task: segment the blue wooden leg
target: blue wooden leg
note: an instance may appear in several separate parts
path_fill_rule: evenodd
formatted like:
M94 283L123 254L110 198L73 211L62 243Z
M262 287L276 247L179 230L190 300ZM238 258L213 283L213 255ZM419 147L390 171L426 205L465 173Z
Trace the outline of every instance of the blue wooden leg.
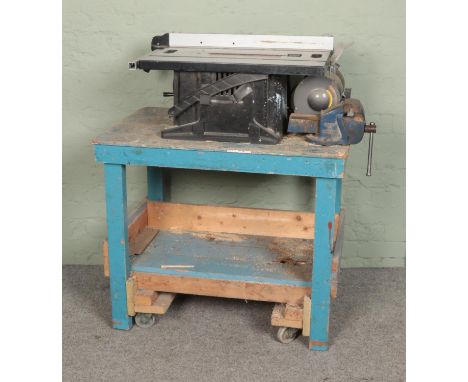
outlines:
M164 169L157 167L147 167L147 185L148 189L147 194L148 200L155 201L163 201L165 198Z
M336 190L336 194L335 209L335 213L339 214L341 209L342 190L342 183L343 179L336 179L336 185L337 183Z
M128 316L126 290L126 282L130 272L130 266L128 236L127 211L126 174L126 166L118 164L104 164L106 200L106 216L108 235L109 265L110 275L110 285L112 308L112 322L114 328L128 330L132 328L133 322L132 317Z
M313 262L312 283L309 349L318 350L328 350L329 321L332 260L332 248L334 228L334 220L335 210L337 207L338 179L316 178L315 227L314 250Z

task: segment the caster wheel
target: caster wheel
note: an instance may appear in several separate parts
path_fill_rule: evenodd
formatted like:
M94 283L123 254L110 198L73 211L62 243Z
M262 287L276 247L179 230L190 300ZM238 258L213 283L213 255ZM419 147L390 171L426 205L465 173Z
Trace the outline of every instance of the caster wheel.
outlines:
M277 338L280 342L284 344L288 344L295 340L295 339L298 335L299 331L299 329L286 327L280 327L278 330L277 334Z
M148 313L137 313L135 317L135 323L138 327L143 328L148 328L152 327L155 323L156 321L156 317L154 314Z

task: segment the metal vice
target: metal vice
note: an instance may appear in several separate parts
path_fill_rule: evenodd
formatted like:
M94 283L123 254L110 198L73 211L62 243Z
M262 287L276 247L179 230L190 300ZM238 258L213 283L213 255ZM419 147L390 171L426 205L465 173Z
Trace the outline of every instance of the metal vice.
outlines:
M356 99L347 98L337 105L322 111L320 114L302 114L292 113L289 118L288 129L288 133L305 134L305 139L310 142L315 144L328 146L331 145L347 145L360 143L365 133L370 133L368 155L367 176L371 175L372 156L373 146L373 134L376 133L376 124L372 122L366 125L363 107L360 101Z

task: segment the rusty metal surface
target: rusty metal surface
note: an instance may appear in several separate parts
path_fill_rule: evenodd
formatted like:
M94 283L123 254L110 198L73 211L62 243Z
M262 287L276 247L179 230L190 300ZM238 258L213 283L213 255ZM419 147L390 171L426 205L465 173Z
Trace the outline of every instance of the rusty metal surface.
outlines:
M303 136L291 135L286 135L278 145L260 145L245 143L232 143L205 141L189 141L165 139L161 138L161 132L164 128L173 127L172 122L168 116L166 108L146 107L137 111L101 134L91 142L96 145L114 145L136 147L145 147L168 148L187 150L198 150L221 151L258 154L317 157L340 159L347 159L349 152L349 146L330 146L326 147L307 143Z
M290 115L288 126L288 131L293 133L304 134L318 134L319 130L320 115L314 114L300 114L294 113Z

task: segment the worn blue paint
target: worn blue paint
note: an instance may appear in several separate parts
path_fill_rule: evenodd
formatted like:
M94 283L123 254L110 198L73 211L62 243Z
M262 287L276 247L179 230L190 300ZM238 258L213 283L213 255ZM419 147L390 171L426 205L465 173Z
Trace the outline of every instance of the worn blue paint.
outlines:
M235 236L237 241L213 240L208 240L201 234L180 233L161 231L156 238L141 255L137 256L132 265L132 271L202 278L224 280L271 283L276 284L300 286L310 286L311 270L311 263L296 265L289 263L280 263L279 259L284 258L284 253L276 249L272 238L249 236ZM282 250L293 253L302 239L286 239L281 246ZM194 265L192 269L183 269L181 273L174 269L161 269L161 265ZM312 241L310 241L310 248L312 248Z
M318 341L323 344L310 346L314 350L327 350L328 346L329 318L330 308L330 288L332 261L332 246L334 231L334 218L336 205L337 193L339 187L337 179L332 179L316 178L315 213L315 232L313 264L312 283L310 331L309 341Z
M96 160L105 163L114 163L134 165L157 166L162 167L242 172L302 176L329 178L342 178L344 170L344 159L327 158L303 156L294 156L263 154L251 154L247 152L240 152L197 150L185 150L169 148L139 147L103 145L95 145Z
M126 281L129 275L130 271L128 236L127 209L126 180L126 170L125 166L118 164L108 164L104 164L105 182L106 206L106 218L108 234L109 265L110 275L110 285L112 308L112 317L113 327L117 329L131 329L132 325L132 317L128 316L126 293Z
M329 347L328 346L328 345L325 346L315 345L311 347L311 350L326 351L327 351Z
M147 166L147 196L148 200L155 201L163 201L165 197L164 182L164 171L161 167L157 167Z
M335 211L335 213L339 214L341 209L342 191L342 184L343 180L341 179L337 179L336 185L337 183L336 192Z

